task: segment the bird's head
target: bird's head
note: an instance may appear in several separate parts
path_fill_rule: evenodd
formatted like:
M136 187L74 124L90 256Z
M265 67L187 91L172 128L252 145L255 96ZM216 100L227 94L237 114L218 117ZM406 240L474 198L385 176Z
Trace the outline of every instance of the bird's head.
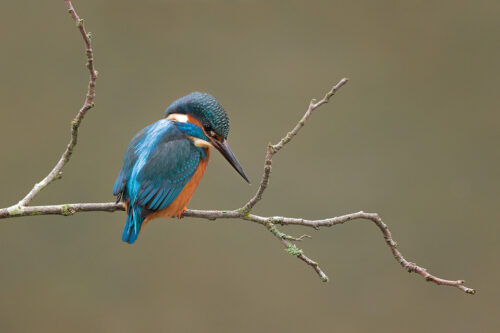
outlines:
M227 143L227 139L229 132L229 119L224 109L214 97L207 93L194 92L173 102L166 110L165 114L166 118L176 122L180 125L185 122L198 127L198 131L189 130L189 133L195 145L206 148L211 147L215 147L235 169L248 183L249 181L243 169Z

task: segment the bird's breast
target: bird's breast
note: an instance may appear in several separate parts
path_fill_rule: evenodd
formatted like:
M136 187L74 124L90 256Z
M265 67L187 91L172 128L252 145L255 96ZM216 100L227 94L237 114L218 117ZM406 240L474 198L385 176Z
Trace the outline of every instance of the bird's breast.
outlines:
M210 152L209 148L204 148L206 158L201 158L198 166L195 172L189 182L185 185L183 189L174 201L168 206L164 209L156 212L148 216L144 222L144 226L149 220L161 217L179 217L186 208L193 195L195 190L199 184L205 172L208 165Z

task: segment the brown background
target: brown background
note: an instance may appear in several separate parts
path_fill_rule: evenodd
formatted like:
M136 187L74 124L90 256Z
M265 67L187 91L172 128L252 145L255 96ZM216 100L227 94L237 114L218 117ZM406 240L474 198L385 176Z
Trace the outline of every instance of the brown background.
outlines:
M276 157L272 183L256 213L321 218L361 210L378 212L390 227L405 256L444 278L465 278L479 292L473 297L451 288L438 287L405 272L395 262L374 225L361 221L318 232L296 228L284 228L292 234L311 233L315 237L299 245L329 273L331 283L322 284L310 268L285 253L278 241L259 225L234 220L211 222L190 219L151 222L133 247L121 242L124 213L86 213L71 217L48 216L3 220L0 224L0 332L114 332L332 332L493 332L499 327L499 160L500 117L498 107L500 42L499 1L114 1L92 0L73 3L93 34L98 80L96 106L84 121L78 146L63 178L39 195L34 204L112 201L111 191L126 145L135 132L158 119L173 100L193 90L209 91L221 101L231 117L230 143L254 184L250 187L216 154L190 206L194 208L236 208L253 194L262 171L266 144L279 138L296 123L313 97L320 97L344 75L352 79L331 102L316 113L294 142ZM52 168L68 141L69 123L83 101L88 78L81 39L62 1L1 1L0 6L0 94L1 208L15 203Z

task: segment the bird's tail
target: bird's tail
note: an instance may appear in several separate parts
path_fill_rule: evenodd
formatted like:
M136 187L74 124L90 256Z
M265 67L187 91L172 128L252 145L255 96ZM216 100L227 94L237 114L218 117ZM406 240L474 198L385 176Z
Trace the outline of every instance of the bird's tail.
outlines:
M145 218L141 216L141 207L130 204L129 203L127 211L127 218L125 226L123 232L122 237L122 241L132 244L136 241L139 234L141 230L142 224Z

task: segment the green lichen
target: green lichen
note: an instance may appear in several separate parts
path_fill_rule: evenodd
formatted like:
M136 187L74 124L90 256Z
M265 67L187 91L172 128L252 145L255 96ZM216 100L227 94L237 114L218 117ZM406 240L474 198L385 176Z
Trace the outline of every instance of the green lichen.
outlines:
M75 209L69 205L62 205L61 208L62 215L66 216L70 216L75 214Z
M19 205L17 205L8 208L8 211L11 216L20 215L23 213L23 207Z
M243 207L238 209L239 213L241 214L243 219L249 219L250 217L250 215L249 214L251 209L247 206L245 206Z
M303 252L302 250L298 248L295 244L288 244L288 247L284 250L289 254L294 256L298 256L302 254Z
M43 212L33 212L28 215L30 216L43 215Z
M284 233L280 231L272 224L268 224L267 226L270 232L274 234L277 237L283 239L287 239L287 235Z

